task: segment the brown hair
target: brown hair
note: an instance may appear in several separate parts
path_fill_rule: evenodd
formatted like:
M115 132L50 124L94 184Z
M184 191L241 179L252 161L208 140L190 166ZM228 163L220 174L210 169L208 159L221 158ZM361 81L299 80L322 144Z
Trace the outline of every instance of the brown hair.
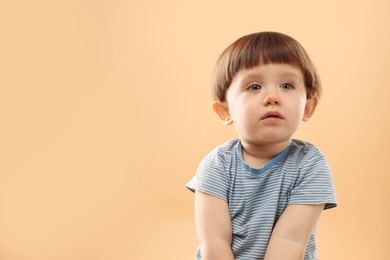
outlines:
M249 69L262 64L279 63L295 65L301 70L303 74L307 97L320 96L321 92L321 85L318 74L314 65L306 52L299 42L287 35L275 32L261 32L243 36L226 48L219 58L215 66L212 84L213 89L212 94L215 101L225 102L226 93L234 77L239 70L244 69Z

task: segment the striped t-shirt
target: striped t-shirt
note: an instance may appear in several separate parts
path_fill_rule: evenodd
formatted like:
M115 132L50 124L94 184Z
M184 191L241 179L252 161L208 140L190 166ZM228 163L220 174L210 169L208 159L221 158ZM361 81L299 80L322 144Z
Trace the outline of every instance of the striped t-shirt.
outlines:
M306 142L294 139L289 147L272 159L261 168L253 168L244 162L242 158L242 147L239 139L234 139L216 148L205 157L200 164L196 174L186 186L193 191L197 190L218 197L228 203L232 225L232 250L236 260L248 260L263 259L266 251L273 227L287 206L294 204L320 204L325 203L325 209L336 207L336 201L331 173L325 158L315 146ZM316 259L315 229L310 237L304 260ZM196 259L201 259L199 248Z

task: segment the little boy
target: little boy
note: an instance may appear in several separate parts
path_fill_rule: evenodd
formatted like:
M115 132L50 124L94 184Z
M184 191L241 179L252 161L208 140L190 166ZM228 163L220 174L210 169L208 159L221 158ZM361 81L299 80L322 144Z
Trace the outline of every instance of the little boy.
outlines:
M195 193L195 216L199 245L196 259L209 260L252 260L256 259L277 260L316 259L315 231L321 212L325 209L336 207L336 203L332 178L326 159L313 144L291 138L302 121L307 121L315 111L321 91L320 81L315 68L303 47L294 39L284 34L273 32L261 32L242 37L229 46L220 56L215 67L213 85L213 109L226 126L233 123L239 139L231 140L211 151L202 161L195 176L186 186Z

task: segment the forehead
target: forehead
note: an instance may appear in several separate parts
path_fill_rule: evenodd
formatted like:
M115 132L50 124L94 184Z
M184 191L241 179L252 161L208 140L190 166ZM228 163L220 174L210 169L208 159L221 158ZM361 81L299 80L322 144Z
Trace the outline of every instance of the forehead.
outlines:
M261 78L268 77L292 78L296 80L303 80L303 75L301 70L296 66L288 64L281 64L272 63L268 64L264 64L258 65L252 68L239 70L233 78L233 82L238 80L249 79L257 79Z

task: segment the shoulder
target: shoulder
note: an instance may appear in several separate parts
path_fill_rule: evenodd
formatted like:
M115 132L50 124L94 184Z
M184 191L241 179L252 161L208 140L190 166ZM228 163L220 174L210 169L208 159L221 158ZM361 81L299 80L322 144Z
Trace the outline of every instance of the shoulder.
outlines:
M236 150L239 143L239 139L232 139L222 144L215 148L205 157L203 161L213 160L224 161L229 161L232 156L234 155L235 151Z
M319 156L322 157L323 155L319 149L313 144L302 140L294 139L292 141L292 152L289 154L298 158L303 159L308 159Z
M291 166L299 168L297 169L299 169L303 167L307 167L309 165L314 166L312 165L318 164L325 165L327 164L325 156L322 153L314 144L305 141L294 139L293 140L291 146L291 151L289 154L287 161L288 162L294 164Z
M195 177L193 178L187 186L191 191L197 190L222 199L228 202L228 196L230 184L230 175L229 167L238 144L238 140L231 140L215 148L203 159L198 167Z
M317 175L317 176L324 175L330 175L330 169L327 161L325 157L316 146L310 143L303 141L298 140L294 140L295 146L291 155L292 159L290 160L298 171L302 176Z
M239 143L239 139L234 139L230 140L217 147L215 150L216 150L220 153L229 154L233 153L235 149L238 145Z
M331 171L326 159L317 147L312 144L302 141L294 140L295 147L294 152L290 153L296 158L290 166L295 166L298 175L293 189L291 192L290 204L320 204L325 203L325 209L331 208L336 206L336 201L334 193L334 186Z
M210 175L214 176L217 175L222 175L226 176L229 175L229 169L234 157L235 152L239 143L239 139L235 139L224 143L215 148L210 152L209 152L207 156L203 158L198 167L197 173L201 176Z

